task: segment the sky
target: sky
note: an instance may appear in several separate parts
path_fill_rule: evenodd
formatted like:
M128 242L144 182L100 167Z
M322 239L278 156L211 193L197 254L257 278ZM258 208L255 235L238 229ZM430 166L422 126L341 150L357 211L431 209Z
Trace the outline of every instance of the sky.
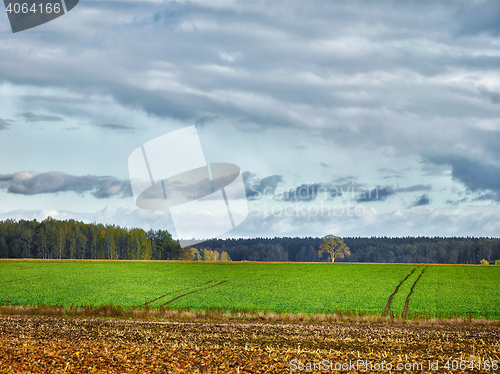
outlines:
M156 137L195 125L207 163L231 163L239 167L245 185L249 216L225 237L325 236L500 236L500 1L176 1L82 1L70 12L50 22L13 34L6 13L0 14L0 219L72 219L148 229L168 229L172 224L165 210L143 210L136 205L130 185L128 159L134 150ZM184 159L191 149L187 148L177 156Z

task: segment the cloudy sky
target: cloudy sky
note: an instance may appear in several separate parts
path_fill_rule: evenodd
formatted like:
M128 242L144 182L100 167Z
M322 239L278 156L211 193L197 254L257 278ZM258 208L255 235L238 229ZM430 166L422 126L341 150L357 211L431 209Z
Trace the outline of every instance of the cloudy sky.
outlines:
M206 161L238 164L246 183L249 217L228 236L322 236L330 233L342 236L500 236L500 3L496 1L380 1L360 2L326 1L102 1L82 0L70 13L35 28L13 34L5 12L0 17L0 219L43 219L49 216L149 229L170 227L164 211L148 211L136 207L129 181L128 158L134 149L161 135L196 124Z

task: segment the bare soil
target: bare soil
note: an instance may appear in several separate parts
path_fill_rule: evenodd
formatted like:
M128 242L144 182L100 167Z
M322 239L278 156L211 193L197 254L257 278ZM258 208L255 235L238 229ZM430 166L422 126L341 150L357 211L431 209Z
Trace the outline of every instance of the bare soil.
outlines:
M458 324L454 325L400 325L392 324L234 321L149 321L114 319L94 319L59 317L0 316L0 373L143 373L288 373L299 364L326 362L330 364L367 360L373 363L390 363L395 367L397 363L440 362L440 368L448 360L463 360L467 362L490 359L500 361L500 327L496 326ZM339 372L368 372L363 370L355 370L351 369ZM468 369L464 372L480 372ZM398 372L418 372L412 370Z

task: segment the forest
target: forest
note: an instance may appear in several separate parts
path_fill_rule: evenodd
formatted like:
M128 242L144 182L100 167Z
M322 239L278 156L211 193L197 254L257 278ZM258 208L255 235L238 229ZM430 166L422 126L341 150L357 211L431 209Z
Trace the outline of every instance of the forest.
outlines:
M56 220L50 217L40 222L33 220L10 220L0 221L0 258L69 259L155 260L228 261L262 261L323 262L329 261L328 256L318 257L318 251L322 238L303 238L295 237L216 239L207 240L190 248L182 248L166 230L151 230L147 231L137 228L128 229L117 226L92 223L85 223L72 220ZM340 262L416 263L467 264L478 264L483 260L493 263L500 259L500 238L447 237L342 237L352 254L348 257L336 259Z
M424 237L343 237L344 242L350 250L351 256L336 259L335 262L409 263L467 264L479 264L483 259L491 263L500 259L500 238ZM214 250L227 252L233 261L281 261L304 262L320 262L328 261L328 256L318 257L318 251L322 238L298 238L283 237L279 238L225 239L213 239L196 246Z

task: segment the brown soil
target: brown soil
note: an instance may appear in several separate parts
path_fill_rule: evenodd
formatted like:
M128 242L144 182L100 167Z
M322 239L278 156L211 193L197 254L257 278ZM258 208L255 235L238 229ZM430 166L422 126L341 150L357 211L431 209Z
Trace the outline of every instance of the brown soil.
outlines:
M48 317L0 316L0 373L60 373L64 372L83 373L153 373L290 373L293 365L322 362L326 359L329 364L354 362L358 360L369 360L372 364L391 363L394 367L399 363L423 363L426 373L429 359L433 362L439 361L440 369L436 372L446 372L441 369L448 359L468 362L481 360L500 360L500 327L496 326L458 324L438 325L403 325L391 324L231 321L149 321ZM351 368L340 372L359 372ZM423 372L417 369L398 372ZM480 372L468 368L465 372ZM482 372L495 373L491 369Z

